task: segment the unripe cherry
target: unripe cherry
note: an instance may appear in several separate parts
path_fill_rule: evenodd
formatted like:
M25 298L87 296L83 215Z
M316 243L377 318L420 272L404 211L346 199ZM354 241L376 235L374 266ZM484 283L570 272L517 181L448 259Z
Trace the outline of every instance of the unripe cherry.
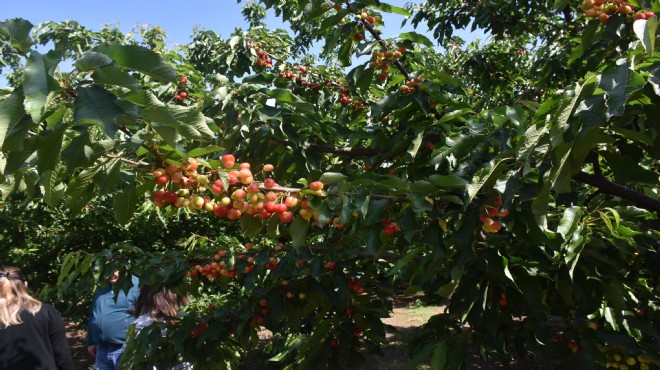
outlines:
M265 164L263 167L263 171L268 172L272 172L274 170L274 166L271 164Z
M238 177L242 179L243 178L250 176L252 176L252 173L249 168L241 168L238 173Z
M163 168L157 168L152 171L152 173L154 178L157 178L167 174L166 170Z
M285 203L288 208L293 208L297 206L299 202L300 201L296 198L291 196L287 196L285 200Z
M265 200L268 201L273 201L277 200L278 196L278 194L272 191L269 191L269 192L265 194Z
M253 176L248 176L240 179L241 183L245 185L249 185L249 184L253 183L254 179Z
M236 189L232 194L232 198L235 199L243 199L246 197L246 193L245 190L241 189Z
M183 167L187 170L194 171L198 168L199 164L198 160L195 158L189 157L188 160L188 164Z
M244 163L240 163L239 168L240 169L249 169L251 167L250 163L246 162L242 162Z
M315 191L322 190L324 186L324 184L320 181L315 181L311 183L310 182L309 188L310 186L310 189Z

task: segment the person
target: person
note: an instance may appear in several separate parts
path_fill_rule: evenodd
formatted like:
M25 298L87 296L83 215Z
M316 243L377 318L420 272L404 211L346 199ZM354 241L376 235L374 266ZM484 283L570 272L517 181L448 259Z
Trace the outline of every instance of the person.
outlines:
M175 292L168 287L162 286L155 288L148 285L143 285L140 290L135 309L133 313L134 317L133 325L135 325L135 337L137 337L142 330L155 322L166 322L168 318L174 317L179 313L179 309L188 302L187 296ZM171 370L189 370L193 367L188 363L184 362L175 365ZM165 335L164 330L160 334Z
M1 266L0 271L0 369L43 370L74 370L74 364L70 351L63 319L57 309L30 296L24 275L19 268L11 266Z
M125 337L132 319L130 312L134 309L137 298L139 281L136 276L131 277L132 288L126 293L120 289L116 298L113 287L119 277L119 270L114 272L107 285L96 293L93 299L89 320L86 343L89 354L95 357L95 370L119 370L120 359L124 348Z

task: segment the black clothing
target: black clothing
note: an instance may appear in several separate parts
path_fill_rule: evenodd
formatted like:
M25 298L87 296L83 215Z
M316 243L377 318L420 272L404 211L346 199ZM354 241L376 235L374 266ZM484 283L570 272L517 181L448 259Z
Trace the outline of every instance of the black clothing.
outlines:
M34 316L26 311L20 312L22 323L4 328L0 327L0 370L74 370L74 365L66 336L65 326L60 314L53 306L44 303L39 311Z

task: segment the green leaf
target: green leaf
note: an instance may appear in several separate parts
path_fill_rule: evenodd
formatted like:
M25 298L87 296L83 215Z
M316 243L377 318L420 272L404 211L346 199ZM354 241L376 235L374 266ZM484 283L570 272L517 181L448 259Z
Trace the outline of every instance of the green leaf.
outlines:
M643 19L635 20L633 24L633 29L637 37L641 42L649 56L653 55L655 44L656 34L658 23L658 17L656 16L651 17L651 18L644 20Z
M467 186L468 198L467 202L468 204L473 200L476 195L482 188L491 186L497 179L501 174L505 168L504 162L508 159L501 159L496 164L489 168L483 168L478 171L473 178L471 183Z
M100 195L108 194L112 193L116 186L120 183L121 179L120 175L121 163L120 158L113 158L108 161L99 167L99 171L97 171L93 179L94 182L98 189L96 193Z
M151 126L163 139L167 144L176 149L180 141L181 137L178 133L176 129L170 125L152 122Z
M126 87L130 89L136 89L139 85L138 83L129 73L118 68L113 65L102 67L95 70L91 77L97 85L110 85Z
M356 46L353 37L345 37L341 40L343 41L339 48L337 55L340 62L343 67L347 67L351 65L350 61Z
M384 12L397 14L406 17L411 17L412 15L411 13L404 8L383 3L381 3L373 7Z
M560 222L558 226L557 231L562 236L565 241L569 239L575 231L582 216L584 212L584 207L573 206L566 209Z
M427 195L436 191L437 189L431 182L423 180L419 180L412 183L410 190L414 193Z
M307 240L307 235L309 227L309 221L306 220L299 215L294 218L289 228L289 232L292 238L292 245L294 248L304 246Z
M174 105L176 106L168 106L172 113L174 118L181 124L178 127L178 132L185 137L198 140L204 139L208 140L214 137L214 134L209 127L203 114L196 109L188 107L183 107Z
M346 176L340 173L336 173L328 172L322 174L319 180L320 181L324 184L327 185L339 182L346 178Z
M47 171L42 174L43 198L44 202L50 206L55 207L59 206L64 196L64 191L65 187L59 181L58 171Z
M98 86L92 86L78 89L78 95L75 100L74 119L75 123L89 123L101 125L109 138L114 138L118 128L116 122L117 118L125 112L117 105L117 97L108 91Z
M22 150L9 152L7 156L7 159L4 171L5 175L13 174L21 168L24 164L26 160L32 156L37 149L37 137L29 137L24 140L24 142Z
M16 127L20 125L23 120L25 113L23 102L24 97L21 89L15 89L9 97L2 101L0 101L0 144L2 144L3 149L7 150L4 143L7 135L10 132Z
M554 12L558 12L562 10L568 5L569 1L570 0L555 0L554 4L553 5L553 10Z
M422 144L424 137L424 129L418 129L417 135L411 143L407 151L407 155L411 157L409 158L414 158Z
M62 145L62 142L66 127L65 125L59 125L54 131L50 132L46 136L40 135L38 138L37 155L38 161L37 166L37 170L41 173L48 170L53 170L60 159L60 153Z
M75 168L89 166L93 160L94 150L91 145L89 132L86 130L71 141L62 152L62 159L66 165L68 171L72 173Z
M311 113L315 113L316 109L313 105L306 101L302 99L288 90L284 89L275 89L271 90L266 90L265 94L277 100L278 102L290 104L296 107L301 109L306 112Z
M620 184L639 183L654 185L658 184L659 179L658 175L651 170L640 166L639 162L630 156L617 153L604 152L599 152L609 166L614 176L615 181Z
M428 47L432 47L434 46L430 39L427 37L423 35L416 32L407 32L399 35L399 37L403 40L408 40L414 42L414 43L423 45Z
M124 225L128 223L132 217L134 213L139 200L136 188L132 188L116 194L113 199L113 207L115 219L119 224Z
M224 148L219 146L203 146L205 147L196 148L188 152L188 156L193 157L201 157L211 153L217 152L223 150L224 150Z
M626 86L628 78L629 65L626 58L622 58L616 61L617 66L615 67L609 68L603 72L600 79L599 88L605 91L608 96L607 102L608 112L607 117L608 119L613 116L620 116L624 113L626 98Z
M105 66L109 65L113 63L112 59L106 55L101 53L91 51L84 55L73 64L80 71L89 71Z
M550 184L545 183L541 191L536 195L536 196L532 203L532 211L535 220L538 226L543 230L547 230L547 212L549 204L549 199L551 188Z
M0 22L0 34L9 39L9 44L23 55L26 55L33 45L34 43L30 36L30 33L33 26L29 21L21 18L15 18Z
M431 175L428 179L430 183L438 187L466 187L469 183L468 181L458 176L452 175Z
M259 234L262 229L264 225L261 219L257 217L253 217L248 215L246 215L240 218L240 222L241 232L248 238L254 238Z
M36 51L32 51L27 59L24 71L24 82L23 89L25 96L25 110L31 115L34 122L36 123L41 121L42 116L46 109L47 105L51 98L51 94L62 89L50 74L50 70L53 66L52 57L45 56Z
M447 353L448 347L446 341L441 341L440 343L436 344L433 353L431 361L431 365L433 370L444 370L447 358Z
M175 69L164 59L155 52L144 47L135 45L106 44L108 45L99 45L93 50L104 54L112 58L117 66L146 74L156 80L163 82L176 82L178 79L178 75Z
M72 207L80 199L86 198L89 196L82 196L92 192L93 180L94 177L99 170L98 166L90 168L84 170L70 181L66 191L67 201L67 207Z

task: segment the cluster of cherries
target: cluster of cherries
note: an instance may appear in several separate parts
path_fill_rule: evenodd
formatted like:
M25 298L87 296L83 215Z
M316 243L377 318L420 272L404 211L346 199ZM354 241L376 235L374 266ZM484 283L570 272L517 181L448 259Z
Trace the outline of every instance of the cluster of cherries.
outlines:
M501 195L497 193L491 200L490 204L485 206L480 213L479 217L481 222L483 223L482 229L489 233L496 233L500 231L503 227L502 223L494 218L498 218L505 217L509 215L509 210L501 210L502 202Z
M210 175L198 173L199 161L191 156L185 164L168 163L153 170L154 182L164 187L153 193L154 204L160 207L173 206L177 208L185 208L192 211L204 210L213 213L218 217L226 217L233 221L245 216L269 219L275 215L284 223L290 223L294 217L293 211L299 208L300 215L307 220L318 217L317 213L307 205L307 199L300 200L298 193L291 194L281 191L273 191L278 186L273 178L268 177L261 183L255 181L248 162L241 163L235 169L235 158L231 153L222 156L223 168L211 171ZM323 196L323 183L319 181L311 182L308 188ZM267 163L263 168L263 172L273 172L274 166Z
M389 50L383 51L377 50L373 52L370 65L375 70L380 71L377 76L377 80L384 81L390 76L390 64L400 59L408 50L404 47L400 47L394 50Z
M259 44L247 43L246 46L248 48L253 48L257 55L257 66L262 67L269 69L273 67L273 60L268 53L261 48Z
M188 81L188 79L186 76L182 76L179 81L178 90L177 88L177 93L175 97L176 102L181 103L185 102L188 96L188 94L186 90L186 85Z
M624 0L585 0L580 6L581 9L586 17L597 18L602 24L606 24L611 16L616 14L633 15L635 5L634 5ZM652 12L640 11L634 14L634 20L647 19L656 15Z

